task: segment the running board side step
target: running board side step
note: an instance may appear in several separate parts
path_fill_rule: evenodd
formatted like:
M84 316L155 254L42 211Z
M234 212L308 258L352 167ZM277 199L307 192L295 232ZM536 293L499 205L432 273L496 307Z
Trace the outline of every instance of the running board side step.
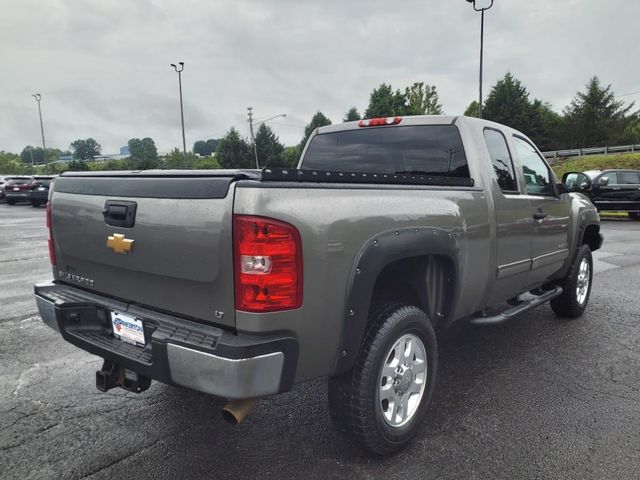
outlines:
M502 323L507 321L518 315L533 309L550 300L561 295L563 291L562 287L557 286L552 290L546 291L538 295L531 299L523 301L508 309L496 314L487 316L482 314L471 318L470 323L477 325L490 325Z

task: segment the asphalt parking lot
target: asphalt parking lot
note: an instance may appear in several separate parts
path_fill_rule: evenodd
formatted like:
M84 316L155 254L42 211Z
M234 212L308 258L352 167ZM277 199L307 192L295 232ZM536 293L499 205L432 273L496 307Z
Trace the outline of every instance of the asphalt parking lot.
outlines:
M506 325L490 327L459 327L440 336L440 382L422 434L408 450L387 459L373 458L356 449L334 431L327 413L325 380L306 383L287 394L262 400L244 423L236 427L227 426L219 417L224 400L156 383L141 396L114 389L105 394L96 391L94 371L100 368L101 360L70 346L38 319L31 285L50 278L43 208L0 205L0 479L202 478L409 479L565 478L622 479L639 478L640 464L640 314L638 310L640 275L640 223L623 219L602 221L606 244L596 255L594 288L587 314L577 321L558 321L547 305Z

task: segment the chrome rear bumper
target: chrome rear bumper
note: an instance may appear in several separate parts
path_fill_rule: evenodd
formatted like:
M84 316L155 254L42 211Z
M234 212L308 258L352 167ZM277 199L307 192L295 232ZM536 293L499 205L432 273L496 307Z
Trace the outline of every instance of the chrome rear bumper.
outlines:
M142 375L167 383L171 383L202 392L232 399L253 398L282 392L291 389L297 358L297 342L291 337L267 338L232 334L215 327L138 308L135 309L135 316L143 322L147 342L144 348L127 344L112 336L109 316L102 313L111 310L124 311L122 303L72 287L48 283L36 286L36 302L43 322L62 335L64 339L84 350L110 360Z

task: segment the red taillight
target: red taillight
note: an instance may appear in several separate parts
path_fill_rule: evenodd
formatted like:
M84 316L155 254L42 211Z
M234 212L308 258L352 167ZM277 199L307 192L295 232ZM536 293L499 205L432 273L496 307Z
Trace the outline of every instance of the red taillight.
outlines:
M371 127L375 126L396 125L402 121L402 117L395 116L397 117L386 117L360 120L358 124L359 127Z
M46 208L46 224L48 231L48 246L51 264L54 266L56 265L56 260L54 246L52 238L52 225L51 208L50 203L47 203Z
M299 233L296 228L287 223L269 218L243 215L234 215L233 223L235 281L235 301L237 310L252 312L264 312L299 308L302 303L302 247Z

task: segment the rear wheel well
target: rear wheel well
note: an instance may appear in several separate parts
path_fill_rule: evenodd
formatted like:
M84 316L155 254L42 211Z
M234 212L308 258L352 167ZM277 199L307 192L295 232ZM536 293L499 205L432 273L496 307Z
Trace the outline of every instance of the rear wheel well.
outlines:
M599 233L600 227L597 225L589 225L585 230L584 234L583 234L581 246L585 244L589 246L592 251L599 249L600 239Z
M417 306L425 312L434 326L449 315L453 296L454 274L453 262L447 257L442 255L426 255L417 257L412 257L395 261L385 266L376 279L370 304L387 301L397 302Z

